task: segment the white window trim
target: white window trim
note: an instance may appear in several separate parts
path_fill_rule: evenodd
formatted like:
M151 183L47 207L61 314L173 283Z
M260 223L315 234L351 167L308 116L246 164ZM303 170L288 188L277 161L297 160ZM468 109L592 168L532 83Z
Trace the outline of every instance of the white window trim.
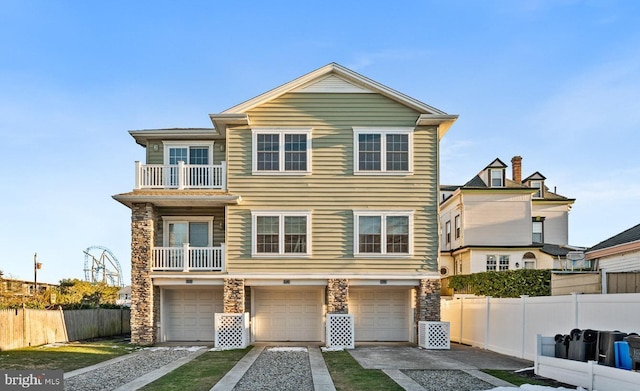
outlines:
M312 172L312 128L252 128L252 175L310 175ZM301 171L297 171L285 170L284 135L287 134L305 134L307 137L307 147L306 151L307 161L307 170ZM279 171L263 170L258 170L257 165L258 160L257 157L257 138L258 134L279 134Z
M505 186L505 170L500 168L497 169L493 168L489 170L489 187L494 188L504 188ZM500 174L500 182L501 182L499 186L493 186L493 175L492 177L493 172L499 172Z
M490 270L493 271L503 271L510 270L511 268L511 255L509 254L501 254L495 253L497 254L486 254L485 257L485 269L486 271L490 271L488 267L488 258L490 257L494 257L495 259L495 270ZM508 261L507 266L506 264L507 269L501 269L502 264L501 261L503 257L507 257Z
M311 256L312 252L311 228L312 222L311 220L312 216L312 211L294 211L271 210L267 211L251 211L251 252L253 257L258 257L271 258L275 257L280 258L298 258ZM306 253L284 253L284 216L301 216L307 218L306 237ZM258 253L256 240L257 234L257 216L277 216L279 219L279 230L278 234L279 244L278 243L279 253Z
M530 183L530 187L534 189L535 189L539 190L531 196L535 199L542 199L544 196L544 192L543 188L544 186L544 182L540 180L532 180ZM539 185L539 187L534 186L534 184Z
M354 246L353 250L355 258L400 258L413 256L414 251L414 211L393 211L387 210L383 211L353 210L354 220ZM409 223L409 253L386 253L386 217L390 216L401 216L408 217ZM381 217L381 232L383 235L381 246L381 253L359 253L359 216L377 216Z
M207 240L208 244L207 247L212 247L213 226L214 216L162 216L163 224L163 246L168 248L169 244L169 223L181 223L202 222L208 222L208 236Z
M169 148L178 148L201 147L208 147L208 155L209 165L213 165L213 152L214 142L212 141L202 142L204 141L163 141L163 160L164 164L169 164ZM188 162L185 164L189 164Z
M415 129L410 127L395 127L391 128L385 127L353 127L353 169L354 175L404 175L413 174L413 134ZM387 171L386 166L386 137L383 137L381 145L381 171L361 170L359 168L359 134L378 134L382 135L391 134L404 134L408 135L408 171Z

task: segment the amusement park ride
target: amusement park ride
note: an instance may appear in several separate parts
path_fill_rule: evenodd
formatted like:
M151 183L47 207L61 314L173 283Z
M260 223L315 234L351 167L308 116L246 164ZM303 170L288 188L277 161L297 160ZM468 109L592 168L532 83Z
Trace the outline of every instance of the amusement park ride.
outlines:
M122 269L117 259L114 255L108 248L101 246L91 246L84 250L85 257L84 264L85 280L89 282L103 282L110 286L123 287L122 276Z

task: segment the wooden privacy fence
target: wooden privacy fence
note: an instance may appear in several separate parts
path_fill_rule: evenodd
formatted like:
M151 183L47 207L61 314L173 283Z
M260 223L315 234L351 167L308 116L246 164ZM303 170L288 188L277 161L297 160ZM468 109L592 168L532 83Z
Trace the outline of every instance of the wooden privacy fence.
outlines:
M65 342L118 335L130 333L130 309L124 309L53 310L19 309L0 310L0 351L59 342Z
M441 319L450 323L450 337L452 341L479 347L508 355L534 360L536 356L536 335L551 336L558 334L568 334L573 328L611 331L615 330L640 333L640 294L573 294L560 296L505 298L477 297L441 301Z

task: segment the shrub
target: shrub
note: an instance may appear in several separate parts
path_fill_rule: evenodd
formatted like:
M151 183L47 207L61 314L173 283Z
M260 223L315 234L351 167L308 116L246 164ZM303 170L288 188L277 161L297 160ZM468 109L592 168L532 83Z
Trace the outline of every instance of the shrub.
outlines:
M466 275L460 275L452 276L449 281L449 287L459 291L465 289L476 295L485 296L490 296L500 298L509 298L520 297L521 295L536 296L550 296L550 288L551 274L550 270L519 269L521 270L491 271Z

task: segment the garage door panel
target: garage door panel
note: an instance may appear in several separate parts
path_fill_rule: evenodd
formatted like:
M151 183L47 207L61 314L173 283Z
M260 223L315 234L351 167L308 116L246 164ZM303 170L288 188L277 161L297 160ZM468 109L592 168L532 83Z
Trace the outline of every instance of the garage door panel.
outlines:
M409 288L354 288L349 289L349 310L354 316L355 336L357 341L409 341L409 304L408 294Z
M261 288L254 288L254 302L255 306L254 313L254 329L256 341L316 341L321 340L322 320L322 290L318 288Z
M191 341L195 340L210 341L214 340L214 334L215 312L223 312L223 298L222 289L165 289L163 292L163 306L165 313L163 316L165 322L164 333L167 340L172 341Z

